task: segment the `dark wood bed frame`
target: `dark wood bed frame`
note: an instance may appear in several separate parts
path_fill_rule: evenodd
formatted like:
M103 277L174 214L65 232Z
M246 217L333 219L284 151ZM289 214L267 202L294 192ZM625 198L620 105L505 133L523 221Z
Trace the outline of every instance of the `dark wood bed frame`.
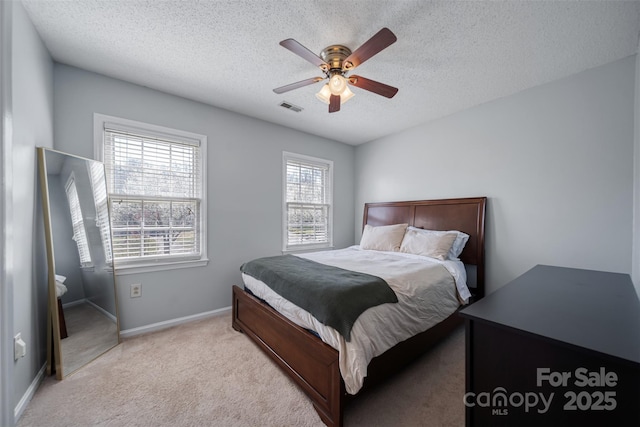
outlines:
M232 328L244 333L250 338L297 383L310 399L323 422L328 426L342 426L344 406L353 396L346 393L339 369L338 351L321 341L317 336L293 323L266 304L237 286L233 286L233 311ZM466 198L365 204L363 223L374 226L404 223L420 228L438 230L458 230L467 233L470 237L460 257L467 268L468 283L472 294L472 302L484 297L484 232L486 197ZM364 384L359 394L398 371L463 323L461 318L456 311L446 319L426 331L398 344L370 362Z

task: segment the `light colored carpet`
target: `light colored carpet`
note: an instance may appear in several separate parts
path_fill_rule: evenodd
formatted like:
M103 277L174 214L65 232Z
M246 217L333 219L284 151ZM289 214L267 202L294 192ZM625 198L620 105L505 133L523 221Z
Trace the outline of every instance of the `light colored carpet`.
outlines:
M47 378L36 393L19 422L17 427L97 426L324 426L307 398L247 337L231 328L231 314L201 320L129 339L63 381ZM460 328L400 374L352 402L345 412L345 426L424 426L443 427L464 425L464 329Z

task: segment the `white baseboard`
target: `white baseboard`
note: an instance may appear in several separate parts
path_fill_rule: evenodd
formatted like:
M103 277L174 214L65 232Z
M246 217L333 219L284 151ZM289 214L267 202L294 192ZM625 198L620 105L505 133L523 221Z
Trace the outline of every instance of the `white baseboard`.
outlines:
M71 308L72 307L83 304L88 304L95 308L110 319L114 323L118 322L115 316L96 304L88 299L81 299L72 302L63 304L63 309Z
M120 337L125 338L130 337L150 332L152 332L164 329L181 324L190 322L206 318L224 315L230 312L232 308L231 306L224 308L179 318L169 320L139 327L120 331Z
M71 307L83 304L87 301L83 298L84 299L76 300L71 302L65 303L62 305L63 309L67 308L71 308Z
M117 323L117 319L115 316L96 304L91 301L87 299L86 298L85 302L93 307L110 319L113 323Z
M37 374L28 388L16 406L14 410L14 419L16 424L22 415L31 399L32 399L39 386L43 382L46 368L46 362Z

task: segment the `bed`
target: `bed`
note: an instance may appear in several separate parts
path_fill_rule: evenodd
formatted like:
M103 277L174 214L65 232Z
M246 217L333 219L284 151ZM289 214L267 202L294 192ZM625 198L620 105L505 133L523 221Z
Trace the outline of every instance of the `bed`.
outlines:
M232 324L233 328L244 333L258 345L308 396L323 422L329 426L342 426L344 408L352 398L397 372L461 324L462 320L455 309L451 314L428 329L400 342L391 348L372 358L366 368L366 378L356 394L348 393L340 368L340 351L321 340L317 332L298 325L249 291L233 285ZM402 224L424 230L456 230L466 233L469 237L459 258L466 276L466 283L470 292L468 302L473 303L484 296L484 230L486 197L376 203L366 203L364 209L363 228Z

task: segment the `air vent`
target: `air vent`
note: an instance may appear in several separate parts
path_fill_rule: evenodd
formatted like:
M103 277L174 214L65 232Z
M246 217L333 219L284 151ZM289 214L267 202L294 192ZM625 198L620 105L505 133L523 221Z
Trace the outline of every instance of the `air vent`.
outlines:
M279 104L282 107L298 113L302 111L304 109L303 108L292 104L285 101L284 101Z

